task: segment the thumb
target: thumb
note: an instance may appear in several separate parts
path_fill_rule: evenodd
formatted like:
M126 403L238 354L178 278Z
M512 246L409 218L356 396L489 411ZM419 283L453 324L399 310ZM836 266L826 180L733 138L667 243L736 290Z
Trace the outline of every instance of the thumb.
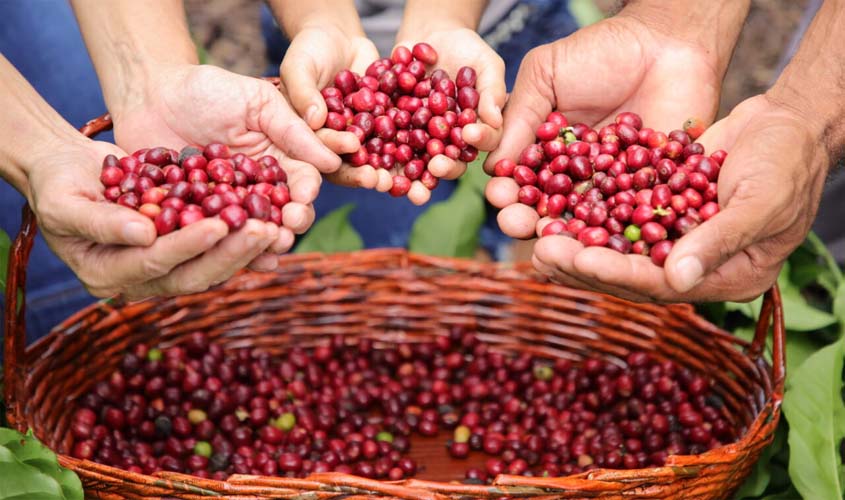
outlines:
M491 173L495 163L504 158L515 160L526 146L534 142L536 129L553 109L555 101L553 88L552 75L544 69L551 67L548 59L552 53L544 46L532 50L525 56L519 70L515 84L504 111L503 120L503 134L498 148L488 156L484 166L486 172Z
M739 202L729 203L727 207L680 239L672 250L664 266L667 281L671 287L681 294L687 292L702 282L706 276L725 262L757 241L761 233L771 218L770 211L760 202L750 199Z
M283 60L280 70L280 76L283 82L292 106L297 112L313 130L321 128L325 123L327 115L327 109L321 93L317 86L320 76L312 58L306 57L299 51L295 51Z
M318 139L313 130L300 118L293 111L281 93L273 85L268 83L273 92L265 101L260 124L261 129L282 152L296 159L310 163L323 173L328 173L337 170L341 164L341 159Z
M147 217L133 210L113 203L84 200L77 200L70 203L62 204L59 217L52 217L48 216L45 229L69 236L75 236L102 244L109 244L135 246L151 246L156 239L156 231L153 222Z

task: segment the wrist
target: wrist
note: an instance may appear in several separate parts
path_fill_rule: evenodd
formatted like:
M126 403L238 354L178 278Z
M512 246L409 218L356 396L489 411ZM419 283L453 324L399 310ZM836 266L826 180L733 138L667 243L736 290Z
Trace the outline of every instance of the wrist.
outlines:
M453 19L444 20L419 18L408 21L406 15L406 21L403 22L397 34L396 39L397 44L404 43L419 42L427 40L435 33L462 30L469 30L474 31L474 27Z
M750 0L714 0L710 2L697 2L654 0L630 0L617 16L636 20L650 31L666 36L688 45L699 51L720 74L724 75L731 57L750 6Z
M396 39L398 42L421 41L438 32L466 29L476 31L486 5L487 0L407 0L402 22Z
M111 92L105 92L106 85L104 85L104 95L109 113L116 128L126 115L138 109L150 106L163 95L163 89L167 86L174 85L181 85L184 79L184 74L192 68L199 67L198 63L185 61L158 63L149 65L144 63L132 68L126 68L118 83L114 82L108 86Z
M306 29L330 29L348 38L366 37L353 1L327 0L309 0L307 7L301 2L291 2L283 0L269 0L268 3L279 25L290 40Z
M818 86L820 82L808 80L806 75L787 70L770 90L766 92L767 99L775 105L787 112L803 124L825 149L830 160L826 166L831 167L845 155L845 110L841 104L845 98L845 91L837 88L832 92L826 92ZM809 92L805 89L816 87L818 91Z

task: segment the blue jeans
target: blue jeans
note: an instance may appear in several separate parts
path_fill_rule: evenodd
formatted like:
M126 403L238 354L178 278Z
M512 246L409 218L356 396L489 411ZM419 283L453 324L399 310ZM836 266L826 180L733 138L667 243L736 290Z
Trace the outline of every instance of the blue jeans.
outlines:
M65 0L31 0L27 2L0 1L0 50L50 104L67 120L77 127L106 111L97 79L69 5ZM94 301L70 270L49 249L39 235L31 257L27 283L27 329L30 342L46 334L54 326L71 314ZM405 247L414 220L427 207L416 207L406 200L394 199L382 193L344 188L326 183L315 205L318 217L346 203L355 203L357 208L350 216L351 222L360 233L367 247ZM521 3L530 6L531 12L522 29L497 48L508 64L507 74L508 86L512 86L521 59L531 47L565 36L578 28L562 2L553 0L527 0ZM0 182L0 227L12 237L18 233L23 198L7 184ZM262 21L268 43L268 68L275 73L287 44L274 25L265 7ZM495 210L489 209L488 223L482 229L482 244L495 253L507 240L495 225ZM446 199L454 189L454 182L443 182L433 193L432 203ZM98 138L111 141L113 136L109 133Z
M68 2L63 0L31 0L27 2L3 1L0 5L0 51L24 76L52 107L73 125L79 127L91 118L103 114L106 110L97 79ZM27 284L27 340L31 341L41 337L64 318L94 301L67 266L54 255L40 235L36 239L30 260ZM0 180L0 227L13 239L19 230L24 198L8 184ZM104 140L113 141L110 132L99 136Z

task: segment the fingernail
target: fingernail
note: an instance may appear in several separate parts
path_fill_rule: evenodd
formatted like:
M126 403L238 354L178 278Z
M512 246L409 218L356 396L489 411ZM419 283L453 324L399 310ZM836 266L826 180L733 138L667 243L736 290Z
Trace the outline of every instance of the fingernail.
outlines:
M149 232L147 226L140 222L128 222L123 229L123 236L127 243L134 245L144 245L149 244Z
M683 292L688 291L700 283L703 279L703 266L699 259L693 256L687 256L679 260L675 267L675 271L678 279L676 280L680 286L678 291Z
M205 242L206 246L210 246L216 243L220 238L215 232L211 232L207 234L206 233Z
M305 115L305 119L306 123L310 126L312 125L312 120L317 112L318 112L318 108L317 105L311 105L307 110Z

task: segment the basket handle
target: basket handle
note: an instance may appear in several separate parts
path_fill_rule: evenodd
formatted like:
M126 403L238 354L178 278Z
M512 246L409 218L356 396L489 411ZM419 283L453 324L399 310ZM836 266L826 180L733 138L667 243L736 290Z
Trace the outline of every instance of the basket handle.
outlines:
M786 331L784 317L783 305L778 285L775 283L765 294L752 343L748 349L748 353L753 360L757 361L761 359L766 346L769 327L772 326L773 339L772 348L772 391L774 405L779 406L782 401L784 389L786 362L785 343Z
M5 330L4 349L5 357L3 374L4 386L4 397L8 422L13 427L24 433L24 421L21 408L18 404L17 392L22 388L26 370L25 348L26 340L25 315L26 311L25 296L27 266L37 230L36 218L29 205L25 204L22 209L22 226L11 248L8 262L5 301L4 332ZM105 114L86 123L80 130L81 134L91 137L112 127L110 115Z

